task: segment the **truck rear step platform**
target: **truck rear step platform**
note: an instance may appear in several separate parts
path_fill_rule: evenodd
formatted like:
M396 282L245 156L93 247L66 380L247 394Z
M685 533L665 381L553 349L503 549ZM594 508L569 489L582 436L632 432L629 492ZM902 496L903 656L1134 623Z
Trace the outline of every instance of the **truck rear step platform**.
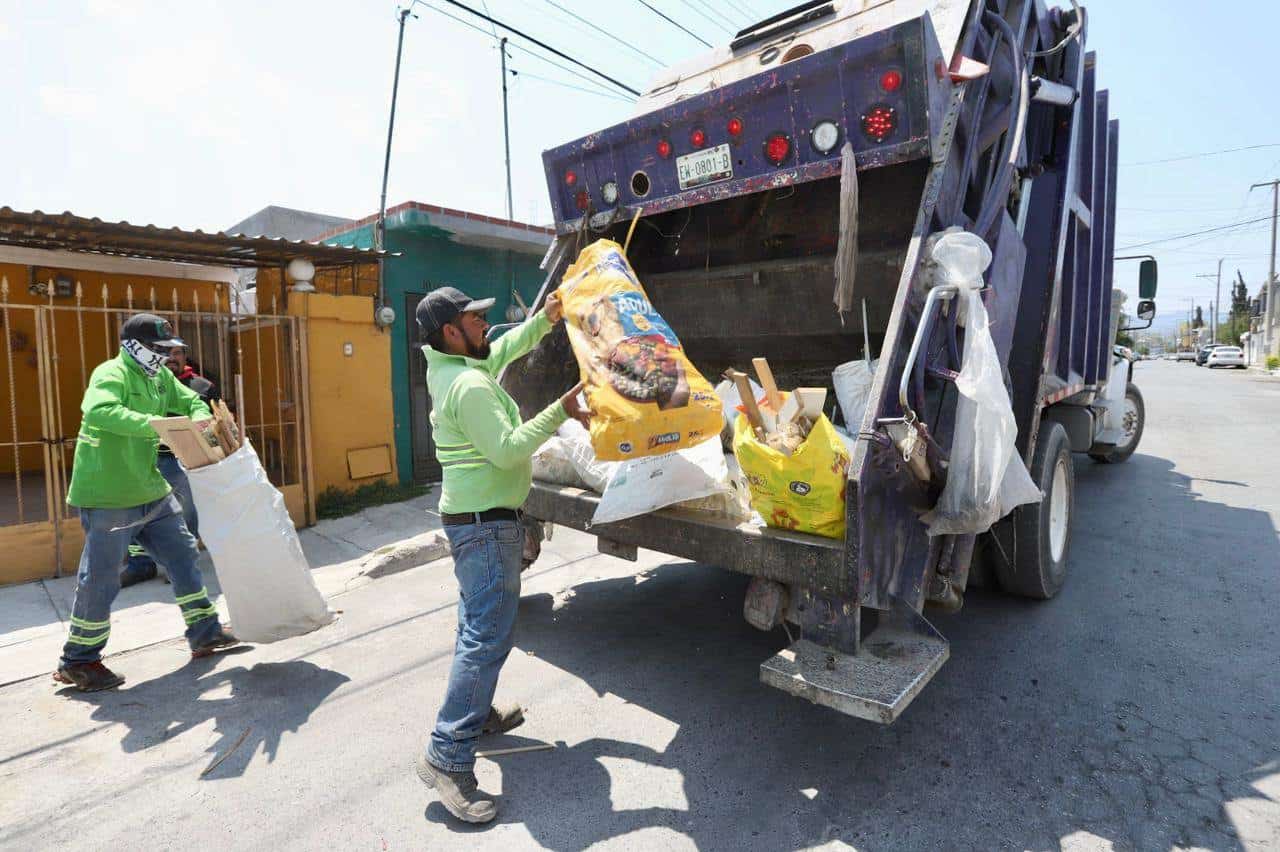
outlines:
M949 643L922 617L898 601L893 610L883 614L880 623L863 640L857 654L844 654L803 639L761 664L761 680L766 684L851 716L883 724L891 723L903 712L949 657Z

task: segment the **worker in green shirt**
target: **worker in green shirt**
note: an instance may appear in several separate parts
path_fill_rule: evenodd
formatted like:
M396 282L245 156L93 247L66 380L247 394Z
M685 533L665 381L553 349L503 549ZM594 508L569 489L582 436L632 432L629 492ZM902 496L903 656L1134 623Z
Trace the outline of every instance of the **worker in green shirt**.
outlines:
M211 419L211 412L197 394L182 385L165 366L169 348L178 344L169 321L145 312L129 318L122 327L120 353L94 369L81 405L82 415L67 502L78 509L85 534L68 637L54 679L86 692L118 687L124 680L100 662L110 631L110 608L120 588L119 569L134 538L167 567L193 656L200 657L238 642L220 623L197 566L198 544L184 523L182 509L157 467L158 436L150 425L151 419L179 411L198 423Z
M497 381L500 370L530 351L564 316L558 296L548 296L544 309L490 345L485 315L495 299L474 300L453 287L444 287L427 294L416 308L416 319L424 338L428 388L433 405L430 421L444 478L439 508L455 565L460 597L458 638L445 699L426 749L417 759L417 773L455 817L470 823L490 822L497 813L493 800L479 790L473 770L478 738L483 734L505 732L524 722L520 706L501 709L492 706L499 673L511 649L520 591L520 573L525 532L520 511L532 485L532 454L571 416L587 425L591 413L577 401L581 384L524 424L516 403Z

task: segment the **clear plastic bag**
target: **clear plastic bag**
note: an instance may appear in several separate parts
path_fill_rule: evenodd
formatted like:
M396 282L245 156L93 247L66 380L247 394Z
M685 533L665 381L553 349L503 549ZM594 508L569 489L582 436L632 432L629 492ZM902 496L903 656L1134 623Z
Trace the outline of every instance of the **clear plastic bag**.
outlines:
M938 270L936 283L958 285L961 289L954 303L965 328L962 368L955 384L959 393L947 481L934 509L923 516L929 535L981 533L1019 504L1038 502L1043 498L1016 450L1017 427L997 352L989 330L989 319L980 294L983 273L992 260L990 250L981 238L963 231L945 234L935 245L933 258Z
M844 420L846 431L854 435L859 432L874 380L879 361L874 359L869 364L864 360L856 360L839 365L833 372L832 378L834 391Z

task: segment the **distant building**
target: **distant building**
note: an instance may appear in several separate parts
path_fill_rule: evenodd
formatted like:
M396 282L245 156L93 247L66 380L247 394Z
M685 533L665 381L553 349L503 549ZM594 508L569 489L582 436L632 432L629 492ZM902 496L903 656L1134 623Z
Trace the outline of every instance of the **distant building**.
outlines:
M352 220L342 217L306 211L270 204L243 220L228 227L224 232L231 235L263 236L293 240L313 240L321 234L350 223ZM242 294L256 288L256 268L239 269L239 288ZM257 299L249 296L244 300L256 306Z

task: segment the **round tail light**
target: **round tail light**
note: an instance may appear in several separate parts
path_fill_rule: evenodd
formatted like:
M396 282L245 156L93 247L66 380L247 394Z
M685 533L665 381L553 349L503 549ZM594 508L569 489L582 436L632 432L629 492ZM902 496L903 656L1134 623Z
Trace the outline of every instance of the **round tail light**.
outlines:
M896 128L896 112L893 108L886 105L876 105L861 116L862 129L866 136L876 142L881 142L891 134Z
M601 187L601 195L606 204L613 205L617 202L619 195L618 184L614 181L608 181Z
M672 145L668 140L664 139L658 141L656 149L659 157L666 159L670 157L672 153Z
M564 177L566 185L571 187L577 184L577 174L572 170L567 170Z
M585 212L590 207L590 195L585 189L577 192L575 198L576 205L579 211Z
M780 165L787 159L791 152L791 141L785 134L775 133L766 139L765 148L765 158L775 165Z
M901 72L896 70L890 70L883 73L880 78L880 87L887 93L891 93L897 91L901 87L903 80Z
M729 120L727 124L727 131L730 136L736 138L742 135L744 129L744 125L741 119L735 117Z
M695 149L701 149L706 143L706 133L701 129L694 129L690 136L690 142Z

